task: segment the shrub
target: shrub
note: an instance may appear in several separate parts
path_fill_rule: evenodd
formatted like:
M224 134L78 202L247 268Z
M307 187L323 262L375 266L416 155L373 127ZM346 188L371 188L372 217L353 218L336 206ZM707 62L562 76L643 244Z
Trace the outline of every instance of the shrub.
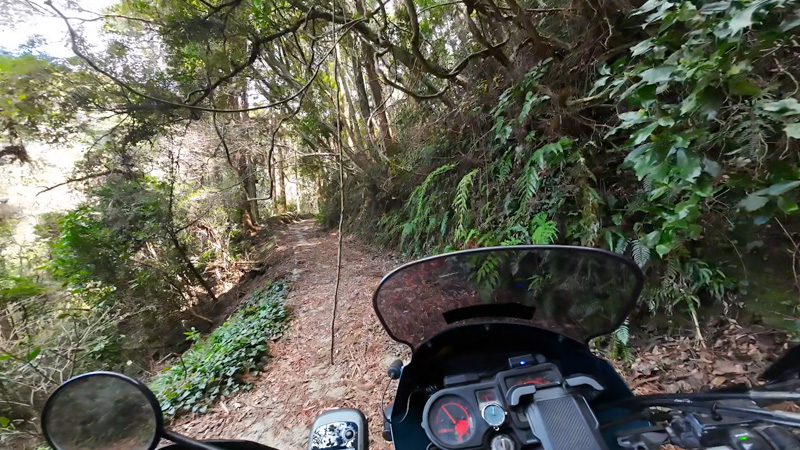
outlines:
M243 374L256 372L261 366L257 363L268 351L268 341L278 338L287 328L288 312L283 303L288 291L287 285L277 283L265 287L253 293L241 308L205 339L198 339L196 333L186 332L188 339L196 341L190 349L186 351L177 363L158 374L150 385L160 402L164 413L167 417L190 411L204 413L210 404L221 395L229 395L249 387L248 383L242 378Z

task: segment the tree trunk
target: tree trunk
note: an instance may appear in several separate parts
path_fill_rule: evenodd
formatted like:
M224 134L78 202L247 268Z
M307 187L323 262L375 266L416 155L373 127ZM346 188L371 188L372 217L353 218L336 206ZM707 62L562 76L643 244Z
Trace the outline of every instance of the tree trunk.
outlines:
M368 76L368 83L376 106L375 115L377 119L379 131L379 138L383 141L387 154L391 155L394 150L394 143L387 114L379 76L375 65L372 48L365 46L366 60L366 68Z
M367 82L373 97L375 108L374 114L377 118L380 139L383 143L387 155L393 155L395 146L393 138L391 134L390 123L386 111L379 74L375 65L373 48L367 44L362 44L362 49L364 53L365 66L367 73ZM356 0L356 10L362 16L366 15L363 0Z
M351 60L355 71L354 85L358 98L360 113L367 138L372 144L373 140L373 129L367 122L370 117L371 110L365 86L365 82L363 74L363 66L361 61L356 56L352 56Z
M241 186L241 192L237 201L243 227L249 234L258 230L259 215L256 202L248 199L257 198L257 180L254 168L246 149L228 146L225 137L225 127L220 128L214 116L214 127L219 136L229 164ZM247 104L246 89L243 89L239 94L225 94L222 103L231 109L245 108ZM243 112L233 115L232 124L241 123L249 120L248 114Z
M294 169L294 174L296 191L297 209L297 214L302 214L303 212L302 206L303 202L303 193L298 170L299 162L295 160Z
M276 151L278 156L278 160L275 165L276 177L276 194L275 203L277 212L280 214L286 213L287 209L286 192L284 168L284 159L282 145L276 145Z
M323 188L324 188L323 184L322 177L318 174L315 181L316 193L316 209L319 210L322 205L323 193L324 195Z
M358 124L357 118L355 112L355 102L352 97L346 74L340 71L339 76L339 81L341 84L341 94L345 101L342 104L343 110L343 118L349 119L350 125L348 132L350 133L353 144L354 150L366 153L367 148L362 131Z
M169 237L180 257L189 271L201 285L213 301L217 301L217 298L210 286L188 256L186 250L180 242L175 232L172 228L173 224L169 224Z
M258 197L257 188L257 181L254 167L252 163L248 161L250 159L245 155L241 155L240 160L243 162L240 168L240 178L243 179L243 187L247 199L253 199ZM249 214L252 221L253 225L258 226L260 219L256 200L255 201L246 200L247 205L246 209Z

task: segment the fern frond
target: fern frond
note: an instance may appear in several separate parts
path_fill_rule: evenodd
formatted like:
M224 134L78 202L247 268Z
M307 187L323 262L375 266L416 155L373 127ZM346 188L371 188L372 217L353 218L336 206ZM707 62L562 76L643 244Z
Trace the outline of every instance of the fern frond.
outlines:
M456 189L456 193L452 205L460 221L462 220L464 215L467 212L469 196L471 192L475 177L480 169L476 168L464 176L459 182Z
M546 213L540 211L531 223L531 243L538 245L552 244L558 236L558 232L556 224L552 221L547 220Z
M483 261L476 274L476 280L478 284L485 288L492 289L498 285L500 277L498 268L500 264L500 260L494 255L490 255Z
M420 212L425 204L425 195L428 189L436 177L456 167L456 164L447 164L436 169L429 174L421 185L414 189L411 194L408 202L406 206L410 207L412 211Z
M681 266L678 258L671 257L667 259L667 264L664 275L664 280L669 282L673 282L679 278L681 273Z
M497 172L498 180L501 182L505 181L511 172L512 167L513 163L513 158L514 152L510 149L499 161L497 165Z
M628 238L624 237L620 237L615 247L614 252L620 254L624 254L626 251L631 241Z
M615 337L620 344L624 345L628 345L630 336L629 325L629 319L626 319L624 323L614 332Z
M632 254L634 260L640 268L644 268L648 262L651 255L651 251L649 247L642 243L640 239L637 239L632 242Z
M538 189L540 184L540 180L536 168L533 164L528 164L525 168L524 172L517 182L517 186L520 192L520 204L519 208L522 209L526 207L533 197Z
M440 226L440 236L444 237L447 231L448 221L450 215L450 211L446 211L441 221Z

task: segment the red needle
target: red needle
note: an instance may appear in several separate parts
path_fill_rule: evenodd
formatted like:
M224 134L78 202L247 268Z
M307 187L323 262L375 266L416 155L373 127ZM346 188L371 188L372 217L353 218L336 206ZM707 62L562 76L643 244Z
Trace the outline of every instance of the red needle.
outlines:
M462 436L467 434L469 430L469 422L466 420L461 420L456 424L455 429L460 441L464 441Z
M458 423L456 421L450 414L443 405L442 408L447 415L454 424Z

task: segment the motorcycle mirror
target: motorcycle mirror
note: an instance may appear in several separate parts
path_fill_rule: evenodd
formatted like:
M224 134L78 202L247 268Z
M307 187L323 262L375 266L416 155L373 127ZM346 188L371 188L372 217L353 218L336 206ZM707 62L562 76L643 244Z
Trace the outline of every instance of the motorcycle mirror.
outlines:
M56 450L91 450L98 449L121 450L155 450L163 431L163 417L156 396L142 383L123 375L110 372L93 372L73 378L61 385L48 399L42 413L42 425L43 433L49 444Z

